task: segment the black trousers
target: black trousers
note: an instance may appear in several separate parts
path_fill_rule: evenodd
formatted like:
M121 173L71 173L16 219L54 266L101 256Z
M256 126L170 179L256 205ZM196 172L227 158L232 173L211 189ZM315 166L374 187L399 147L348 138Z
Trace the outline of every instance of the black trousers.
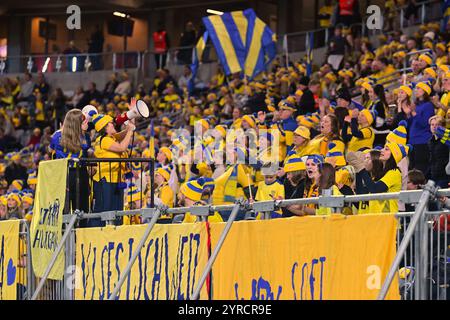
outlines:
M409 165L409 169L415 169L420 170L426 177L430 167L429 160L430 160L429 149L428 144L414 144L416 145L412 145L412 150L410 153L409 159L410 159Z
M86 167L79 167L79 186L77 190L77 179L76 168L69 168L68 194L68 202L66 201L67 206L65 211L68 212L71 210L75 210L77 209L86 213L90 211L89 208L89 196L90 192L89 183L89 178L88 173Z
M166 65L167 53L163 53L165 54L155 54L155 61L157 69L164 68Z

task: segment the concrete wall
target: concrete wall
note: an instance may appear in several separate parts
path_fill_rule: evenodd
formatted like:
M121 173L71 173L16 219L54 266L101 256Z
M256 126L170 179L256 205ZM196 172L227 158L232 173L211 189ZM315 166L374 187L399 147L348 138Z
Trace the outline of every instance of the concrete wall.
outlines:
M82 15L81 30L67 30L65 17L56 17L50 19L50 23L56 24L57 31L56 34L56 40L49 40L49 44L48 48L50 53L57 51L62 52L67 47L70 40L74 41L77 48L83 52L87 52L88 46L87 41L95 30L97 24L103 28L104 42L104 52L123 52L123 48L124 40L122 36L116 36L108 34L107 29L107 21L110 16L101 16L95 19L93 15L85 16ZM148 23L146 19L132 18L134 25L132 37L127 37L127 51L143 51L147 49L149 44L148 29ZM31 20L30 52L37 54L45 52L45 38L39 36L39 22L46 19L39 17L34 17Z
M67 72L55 73L46 73L45 77L47 81L50 85L53 93L54 90L59 87L64 91L66 95L70 95L77 87L82 86L85 90L90 82L95 82L98 90L103 90L104 86L108 82L109 78L112 73L111 71L94 71L92 72L81 72L71 73ZM127 70L128 74L130 75L130 79L135 83L137 82L137 70ZM22 77L24 74L16 74L8 74L7 77ZM2 81L5 76L0 76L0 82Z

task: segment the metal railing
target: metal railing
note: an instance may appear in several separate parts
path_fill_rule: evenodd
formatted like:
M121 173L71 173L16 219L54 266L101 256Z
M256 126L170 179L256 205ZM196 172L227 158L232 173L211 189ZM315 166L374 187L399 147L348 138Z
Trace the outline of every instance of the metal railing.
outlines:
M91 53L67 54L60 54L9 56L0 59L0 74L8 73L37 72L85 72L99 70L109 70L114 71L124 69L139 69L145 77L157 69L158 63L167 66L190 64L193 46L186 47L173 47L168 50L164 58L151 50L139 51ZM314 49L326 47L331 36L330 31L333 27L290 33L279 36L279 53L283 54L283 38L287 43L288 53L305 51L307 46L306 42L308 34L314 33ZM422 24L428 21L433 21L442 18L441 1L431 0L418 4L417 8L420 13L412 24ZM372 34L381 34L383 30L369 30L364 22L350 25L353 34L365 36ZM217 62L217 56L213 46L207 44L203 59L204 63ZM406 24L404 17L406 7L397 8L396 24L400 30L404 28ZM185 54L179 55L183 50Z
M285 47L289 53L306 51L307 46L306 42L310 33L314 33L314 49L318 49L327 46L329 40L332 36L331 32L333 31L334 26L327 28L322 28L298 32L290 33L279 37L280 41L279 48ZM428 0L417 5L418 11L421 13L414 18L408 26L411 26L425 23L429 21L434 21L442 18L441 1L437 0ZM393 33L394 31L385 32L377 29L373 30L368 29L365 22L368 16L364 16L362 23L354 23L349 26L353 35L360 36L367 36ZM396 30L401 30L407 26L404 17L407 6L396 8L396 19L394 22ZM283 46L280 42L287 41L287 43Z
M312 198L266 201L250 203L244 200L238 200L235 204L214 206L210 205L179 208L169 208L162 206L129 211L118 211L86 214L77 210L76 214L64 216L65 231L57 250L66 249L66 266L74 265L75 243L73 233L77 220L89 219L93 216L108 219L113 219L125 215L135 215L139 214L150 221L140 241L112 293L108 298L112 300L117 299L117 294L132 268L135 261L161 214L182 214L188 212L197 217L199 221L206 221L207 217L217 211L233 211L230 216L216 246L213 250L193 294L192 299L197 299L207 277L211 272L215 260L234 222L239 210L252 211L265 213L295 204L315 204L325 207L330 207L337 211L349 204L365 201L397 199L403 203L416 206L415 212L396 213L399 227L397 231L397 253L379 295L379 300L384 298L394 277L399 277L401 298L405 300L414 299L447 299L447 292L449 288L447 273L447 265L450 261L450 247L448 246L447 235L450 230L448 223L449 210L428 211L429 202L436 197L450 196L450 189L440 190L434 187L434 182L430 181L423 190L397 192L393 193L344 196L321 196ZM43 284L46 280L42 278L32 298L49 299L73 299L74 295L72 287L63 282L56 283L48 290L52 294L39 295L39 290L44 289ZM270 214L263 214L263 219L270 219ZM51 270L53 264L49 264L47 271ZM56 251L54 257L58 256Z
M71 163L76 163L75 168L69 170L75 170L76 190L68 190L75 193L75 203L72 204L72 209L78 209L86 213L90 213L95 211L95 197L94 184L100 182L95 180L95 176L109 178L109 181L113 181L113 176L117 175L117 180L113 182L121 186L119 187L124 190L124 193L128 191L130 186L133 185L138 189L139 193L138 199L140 203L139 207L130 207L130 209L140 209L147 206L144 196L144 191L148 184L150 185L150 202L147 204L152 208L154 205L154 172L155 168L153 159L148 158L128 158L82 158L71 161ZM86 190L80 190L80 183L82 176L88 174L90 192L86 193ZM85 197L87 193L89 195L88 204L88 208L83 208L81 201L84 194ZM146 181L146 174L147 170L150 181ZM128 154L131 156L131 149Z

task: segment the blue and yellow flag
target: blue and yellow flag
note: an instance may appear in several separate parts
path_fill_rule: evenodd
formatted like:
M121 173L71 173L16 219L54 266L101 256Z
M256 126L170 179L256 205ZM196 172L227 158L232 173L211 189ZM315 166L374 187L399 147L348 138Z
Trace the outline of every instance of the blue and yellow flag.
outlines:
M314 34L313 32L309 32L308 34L307 32L306 43L306 57L307 67L306 74L307 76L311 76L312 72L313 51L314 45Z
M195 82L195 78L198 70L199 64L202 60L202 56L208 39L208 32L206 31L199 40L196 46L193 51L192 61L191 68L192 75L188 83L188 91L191 95L194 90Z
M251 79L266 69L268 65L276 56L276 39L275 35L265 23L257 17L253 9L246 9L248 10L224 13L223 15L214 15L203 18L203 22L207 30L222 65L227 75L242 71L247 77Z
M150 128L150 139L149 143L150 159L155 159L155 152L154 133L154 123L152 118Z
M445 31L449 22L450 16L450 0L444 0L442 4L443 8L442 9L443 15L443 19L441 29L442 32L446 32Z

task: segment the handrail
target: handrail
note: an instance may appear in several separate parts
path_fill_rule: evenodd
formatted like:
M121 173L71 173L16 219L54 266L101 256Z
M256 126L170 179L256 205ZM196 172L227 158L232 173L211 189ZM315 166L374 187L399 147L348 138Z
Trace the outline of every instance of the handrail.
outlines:
M424 216L424 213L427 207L430 197L436 193L435 185L434 181L430 180L427 184L422 194L419 202L415 212L402 240L390 269L381 289L377 298L377 300L384 300L396 273L401 261L402 257L406 251L409 244L411 240L416 228L420 223ZM417 290L416 296L423 300L423 297L425 290L421 284ZM420 278L424 278L424 273L426 276L426 264L420 265L419 276ZM418 284L423 281L417 281Z
M398 192L375 194L347 195L348 196L322 196L316 197L269 201L259 201L248 205L249 210L261 211L265 211L265 208L282 208L297 204L320 204L326 207L342 207L346 204L357 203L363 201L399 199L403 204L414 204L419 203L420 198L425 190L407 190ZM229 211L233 209L234 204L228 205L208 205L188 207L167 208L166 214L182 214L188 212L193 215L201 217L213 214L215 212ZM151 208L143 208L132 210L118 210L113 212L116 217L126 215L141 215L146 218L153 209ZM88 213L78 219L100 218L107 215L102 213ZM439 189L435 195L440 197L450 196L450 189Z

